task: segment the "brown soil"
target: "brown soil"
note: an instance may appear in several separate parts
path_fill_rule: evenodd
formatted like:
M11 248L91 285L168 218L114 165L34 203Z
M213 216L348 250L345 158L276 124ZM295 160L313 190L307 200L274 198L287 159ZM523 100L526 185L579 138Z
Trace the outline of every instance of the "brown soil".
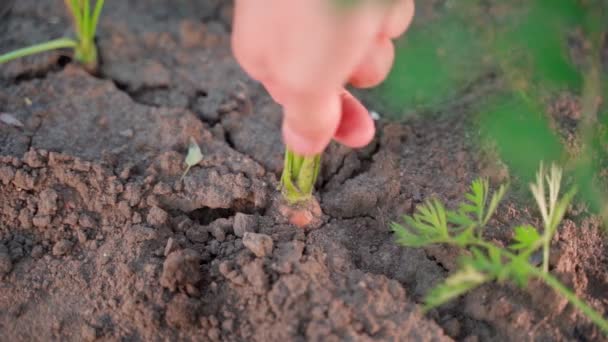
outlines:
M320 229L302 230L282 222L273 207L282 157L279 129L280 109L241 71L229 53L230 4L220 1L107 1L98 39L102 60L99 77L91 76L55 52L16 61L0 68L0 110L23 122L23 128L0 123L0 341L96 340L121 341L193 340L318 341L365 340L561 341L603 339L599 331L567 303L543 285L534 282L525 291L508 285L489 284L423 316L419 303L426 292L455 269L456 250L436 246L420 250L397 246L387 224L433 195L454 204L475 176L496 172L474 147L470 134L467 103L455 104L443 114L411 119L404 123L379 123L378 138L367 148L356 152L333 144L325 157L318 195L324 215ZM608 248L595 220L569 217L556 240L552 269L579 295L601 312L608 311ZM0 22L9 32L0 38L0 51L62 35L68 22L60 0L42 2L17 0L10 17ZM502 207L490 233L498 242L510 239L510 227L519 222L537 223L534 211L512 201ZM180 182L189 136L197 139L205 158Z

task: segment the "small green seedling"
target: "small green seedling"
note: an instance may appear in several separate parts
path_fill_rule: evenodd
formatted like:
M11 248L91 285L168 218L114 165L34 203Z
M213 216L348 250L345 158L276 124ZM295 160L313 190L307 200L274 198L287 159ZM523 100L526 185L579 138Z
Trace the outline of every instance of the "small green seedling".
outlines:
M98 57L97 48L94 41L99 18L104 2L104 0L96 0L93 8L88 0L65 0L65 4L73 18L75 32L78 39L65 38L61 38L38 44L0 55L0 64L19 58L47 51L65 48L73 49L74 53L74 59L81 63L86 69L92 72L96 71L98 66Z
M185 159L186 168L180 179L180 183L189 171L193 166L198 164L203 158L202 152L201 152L200 148L194 138L190 137L189 147L187 155Z
M308 201L311 197L320 170L321 158L320 154L313 156L303 156L299 155L287 148L286 149L284 163L284 167L280 182L281 186L282 194L289 204L294 205Z
M465 195L466 200L455 210L447 210L439 200L432 200L419 207L414 215L404 217L405 225L393 223L391 228L397 237L397 242L405 246L421 247L433 244L443 244L454 245L467 250L471 253L460 259L461 268L428 293L425 299L425 310L444 304L486 282L511 280L524 288L531 277L539 279L559 293L582 312L608 336L608 322L603 316L581 300L555 277L548 272L549 245L575 193L574 189L559 197L562 170L553 164L548 175L542 164L535 182L530 187L543 218L544 228L542 232L528 224L514 228L514 241L506 248L500 247L483 239L483 230L494 213L506 190L506 186L502 186L490 196L488 181L479 179L473 182L470 192ZM530 262L533 254L541 249L543 253L542 269ZM545 177L549 188L548 199L545 190Z

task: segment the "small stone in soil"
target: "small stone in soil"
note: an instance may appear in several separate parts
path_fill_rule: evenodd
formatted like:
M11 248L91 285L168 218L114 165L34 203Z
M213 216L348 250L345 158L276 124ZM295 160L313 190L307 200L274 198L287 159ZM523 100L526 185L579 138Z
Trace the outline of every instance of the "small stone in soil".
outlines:
M132 129L126 129L124 130L119 132L119 136L120 135L127 138L132 138L134 135L134 133Z
M225 239L226 238L224 229L220 226L218 225L213 225L210 227L211 231L211 232L215 239L221 242L223 242Z
M239 237L243 237L246 232L254 232L257 225L257 218L253 215L249 215L241 213L237 213L234 218L234 223L233 228L235 235Z
M273 245L273 241L271 237L267 235L254 233L246 232L243 237L243 244L253 253L258 257L263 257L272 253Z
M53 246L52 253L55 256L62 256L68 254L71 250L73 245L71 241L64 239L63 239L59 241Z
M186 236L190 241L198 243L203 243L209 240L209 234L205 229L205 228L199 225L195 225L186 231Z

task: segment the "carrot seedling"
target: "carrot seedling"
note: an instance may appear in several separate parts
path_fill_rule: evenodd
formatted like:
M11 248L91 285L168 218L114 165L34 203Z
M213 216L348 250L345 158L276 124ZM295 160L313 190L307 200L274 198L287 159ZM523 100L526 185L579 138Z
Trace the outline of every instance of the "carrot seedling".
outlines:
M0 64L19 58L47 51L65 48L73 49L73 53L74 59L80 63L88 70L92 72L96 71L98 66L98 55L97 48L94 41L100 15L105 0L96 0L94 6L91 6L90 0L65 0L65 3L73 19L74 27L76 35L76 39L68 38L61 38L23 48L1 55L0 56Z
M477 180L473 182L470 192L465 195L466 200L455 210L447 210L439 200L432 200L419 207L413 216L404 216L404 225L393 223L392 229L401 245L412 247L420 247L436 244L454 245L469 251L470 255L460 258L461 268L446 279L444 283L437 286L428 293L425 299L426 310L443 304L487 282L510 280L524 288L530 278L539 279L565 298L583 313L608 336L608 321L599 313L579 298L556 278L548 272L549 245L575 193L574 188L561 197L559 195L562 172L560 168L553 165L548 174L541 164L536 181L530 187L541 213L545 227L542 232L528 224L514 228L514 241L505 249L483 239L483 230L494 213L506 190L506 186L501 186L491 197L487 180ZM543 261L541 269L531 262L533 254L539 250L543 252ZM549 194L545 190L545 180L549 189Z
M284 163L284 167L280 182L283 196L289 204L294 205L306 202L311 199L315 184L319 173L321 161L321 155L309 156L302 156L286 148Z
M188 172L193 166L198 164L203 158L202 152L201 152L200 148L194 138L190 137L189 147L187 155L185 159L186 168L180 179L180 183L182 181Z

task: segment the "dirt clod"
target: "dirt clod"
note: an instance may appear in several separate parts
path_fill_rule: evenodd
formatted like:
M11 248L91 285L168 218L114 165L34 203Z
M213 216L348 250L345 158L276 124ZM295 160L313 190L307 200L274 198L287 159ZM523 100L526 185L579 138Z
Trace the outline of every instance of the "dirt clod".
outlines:
M243 236L243 245L249 249L256 256L261 258L271 254L273 249L273 240L269 235L247 232Z
M51 215L51 216L55 214L57 210L57 205L58 195L56 191L52 189L46 189L41 192L39 201L38 206L38 214L47 215Z
M246 232L256 232L257 220L256 216L252 215L248 215L243 213L237 213L234 218L234 223L233 227L234 233L237 237L243 237Z
M63 240L60 240L56 243L55 244L52 249L52 254L55 256L62 256L68 254L71 250L74 244L70 241L65 239L61 239Z
M159 226L164 225L166 222L167 224L168 216L167 212L160 208L156 206L153 206L150 210L146 218L148 223L153 226Z

